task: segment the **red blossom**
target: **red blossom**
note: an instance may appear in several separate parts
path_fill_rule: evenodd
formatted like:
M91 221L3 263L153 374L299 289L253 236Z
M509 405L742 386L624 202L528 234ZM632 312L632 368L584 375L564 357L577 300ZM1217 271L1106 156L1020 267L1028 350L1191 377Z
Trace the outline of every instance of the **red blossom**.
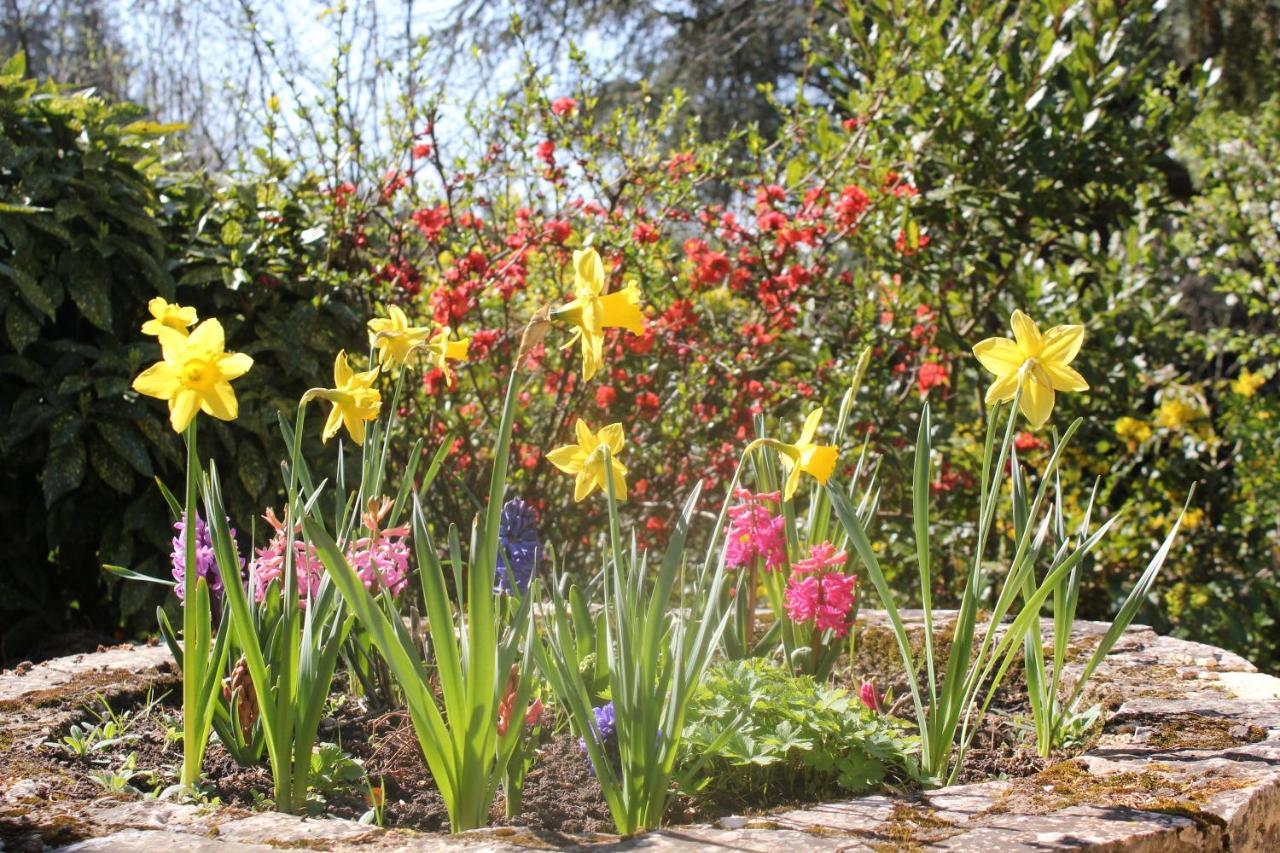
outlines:
M578 101L571 97L561 97L554 100L551 105L552 113L558 117L562 117L571 113L575 110L578 105Z
M920 366L917 377L917 384L919 391L923 394L933 388L949 384L949 375L944 364L932 362L926 362Z
M441 204L434 207L424 208L414 211L410 215L411 220L428 241L435 241L449 222L449 212L446 204Z
M632 239L636 242L642 244L652 244L657 242L660 238L660 234L657 228L646 222L640 222L635 225L632 232Z

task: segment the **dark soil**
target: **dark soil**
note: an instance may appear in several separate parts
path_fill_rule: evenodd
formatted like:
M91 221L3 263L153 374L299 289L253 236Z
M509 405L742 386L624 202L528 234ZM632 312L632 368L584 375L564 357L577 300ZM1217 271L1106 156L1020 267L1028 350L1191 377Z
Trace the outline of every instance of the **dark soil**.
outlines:
M447 809L427 770L407 712L368 714L348 701L321 723L318 741L338 744L344 752L362 761L370 783L384 793L384 826L443 832L448 830ZM613 823L598 784L579 750L577 738L566 733L545 737L526 779L520 816L506 818L500 791L491 809L491 823L553 832L588 833L613 831ZM89 777L93 773L117 768L133 753L138 771L148 771L135 779L134 786L145 791L176 783L181 757L181 743L166 740L168 726L180 726L180 711L169 704L137 724L126 741L83 758L49 746L38 750L44 759L72 772L77 781L73 795L87 799L102 795L102 788ZM272 779L265 757L258 766L240 767L221 744L212 742L204 763L205 793L225 805L254 809L272 797ZM346 785L326 798L324 812L332 816L358 820L370 807L369 791L361 784Z

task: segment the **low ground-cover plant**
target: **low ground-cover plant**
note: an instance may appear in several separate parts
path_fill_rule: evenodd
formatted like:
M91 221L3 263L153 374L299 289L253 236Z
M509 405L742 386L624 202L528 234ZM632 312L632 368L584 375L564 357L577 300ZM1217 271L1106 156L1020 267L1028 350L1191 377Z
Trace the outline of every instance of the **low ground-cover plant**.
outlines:
M904 724L881 715L858 695L809 676L797 676L775 662L758 658L713 664L692 700L677 768L683 790L690 795L729 804L765 805L784 800L814 800L867 791L891 780L901 783L924 782L915 759L917 739L906 734ZM727 739L722 734L727 727L732 733Z

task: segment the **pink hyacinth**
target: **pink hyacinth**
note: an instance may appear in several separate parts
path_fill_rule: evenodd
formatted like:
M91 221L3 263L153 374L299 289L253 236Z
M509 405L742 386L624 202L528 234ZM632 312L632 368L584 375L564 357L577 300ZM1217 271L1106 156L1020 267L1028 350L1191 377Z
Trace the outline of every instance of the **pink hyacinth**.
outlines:
M785 591L785 606L789 617L796 623L813 621L819 631L831 630L838 637L846 637L851 623L851 615L856 603L856 576L835 570L843 568L848 555L844 552L837 552L828 542L811 547L811 557L793 564L793 571Z
M742 503L730 508L728 514L730 518L726 546L726 567L739 568L749 565L758 558L767 570L776 570L786 564L785 519L780 515L775 515L766 508L765 503L778 503L781 497L779 492L754 494L741 489L735 495Z
M397 596L408 582L409 568L409 549L406 540L410 532L408 525L384 530L380 529L380 524L392 505L390 500L384 498L380 501L370 500L369 511L363 515L362 519L370 534L355 541L347 550L348 560L370 592L376 594L383 587L387 588L393 596Z
M792 565L793 573L798 574L820 574L835 570L843 569L847 561L847 552L835 550L834 546L827 541L811 547L809 558L797 561Z
M275 530L273 537L266 545L258 549L249 569L253 578L255 602L263 602L273 581L278 581L280 592L284 587L285 556L288 537L284 525L275 514L273 509L269 508L263 517ZM312 595L318 592L324 568L315 548L298 538L296 531L293 543L294 563L296 573L300 606L305 609Z
M407 584L409 575L409 548L406 541L410 532L407 526L382 530L379 524L393 505L387 498L370 500L369 511L361 517L369 534L356 540L344 548L347 559L367 589L375 594L385 587L396 597ZM271 508L263 517L276 530L273 538L258 551L251 565L255 600L262 603L273 581L279 581L279 589L283 591L287 533L284 526ZM293 546L300 606L305 608L312 596L318 594L325 568L315 548L299 538L299 529L295 528Z

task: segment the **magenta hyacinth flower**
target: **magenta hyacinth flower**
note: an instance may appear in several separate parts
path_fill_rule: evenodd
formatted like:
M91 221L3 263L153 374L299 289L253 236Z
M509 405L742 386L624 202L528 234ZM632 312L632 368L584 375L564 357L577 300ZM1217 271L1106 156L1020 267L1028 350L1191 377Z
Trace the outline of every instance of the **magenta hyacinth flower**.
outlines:
M830 543L821 543L811 548L811 556L793 564L793 572L785 591L785 606L789 617L796 622L813 622L819 631L831 630L838 637L846 636L851 624L851 615L856 604L856 576L838 571L846 565L847 553L837 551Z
M777 570L786 564L785 518L771 513L765 504L779 502L780 494L776 492L756 494L740 489L736 495L742 503L730 508L725 557L727 568L739 568L748 566L758 558L767 570Z

